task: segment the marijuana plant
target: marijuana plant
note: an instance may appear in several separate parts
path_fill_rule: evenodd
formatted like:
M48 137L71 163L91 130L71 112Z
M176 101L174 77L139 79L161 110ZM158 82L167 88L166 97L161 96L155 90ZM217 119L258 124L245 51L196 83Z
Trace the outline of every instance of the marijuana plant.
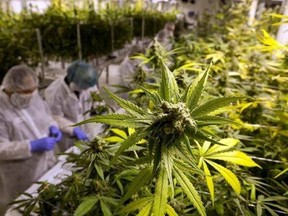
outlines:
M136 144L143 139L147 139L147 149L143 154L142 163L142 169L132 182L128 185L127 190L120 202L115 214L127 213L142 208L139 214L144 215L155 215L176 214L175 210L169 203L169 197L173 197L175 193L175 181L201 215L205 215L205 208L201 200L199 193L191 181L192 175L198 175L207 176L207 183L213 200L213 186L211 182L211 176L206 164L206 159L202 160L209 145L205 144L205 151L201 150L199 143L203 141L209 142L219 145L211 148L211 153L217 160L218 149L219 155L226 156L222 159L238 164L246 166L257 166L246 154L233 152L219 152L231 148L234 144L228 147L219 141L219 138L206 128L209 126L214 125L230 124L232 121L219 116L213 115L213 112L228 105L233 102L244 98L242 97L227 97L213 98L203 103L200 103L202 94L209 74L210 64L205 71L199 75L197 79L187 87L185 91L180 92L173 74L160 58L159 60L161 73L161 80L158 91L151 91L143 87L140 87L146 94L153 103L153 109L145 109L138 106L113 94L110 90L106 89L108 93L122 108L126 110L127 114L111 114L100 116L96 116L88 120L82 122L81 124L95 122L108 124L115 127L130 127L135 128L135 132L122 142L113 159L112 164L116 162L118 157L126 150ZM240 184L238 184L235 176L228 170L222 166L207 159L207 163L219 171L238 194L240 194ZM137 199L124 207L120 207L134 194L140 191L144 186L152 189L153 194ZM201 154L194 153L198 145ZM204 173L200 168L204 165Z

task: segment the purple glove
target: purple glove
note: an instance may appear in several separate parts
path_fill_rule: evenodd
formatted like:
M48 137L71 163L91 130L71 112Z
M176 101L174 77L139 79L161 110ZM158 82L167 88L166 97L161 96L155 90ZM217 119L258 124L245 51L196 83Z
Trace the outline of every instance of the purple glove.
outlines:
M46 138L42 138L40 139L34 140L30 142L31 146L31 152L39 152L48 151L54 149L54 147L56 143L56 139L54 138L48 137L44 137Z
M75 127L73 130L73 134L80 140L87 141L88 139L88 137L85 132L81 129L79 128L81 127Z
M62 134L60 130L55 126L50 126L49 129L49 137L53 137L57 140L55 141L58 142L62 139Z

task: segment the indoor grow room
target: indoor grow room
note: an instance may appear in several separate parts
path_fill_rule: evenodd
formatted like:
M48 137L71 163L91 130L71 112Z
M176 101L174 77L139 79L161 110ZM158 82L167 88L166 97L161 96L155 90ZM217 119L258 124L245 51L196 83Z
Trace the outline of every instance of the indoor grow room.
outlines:
M71 173L56 183L45 181L34 183L39 186L35 193L24 193L10 205L23 215L141 215L168 216L211 215L247 215L251 216L278 215L288 215L288 116L287 112L288 48L284 29L288 19L288 1L227 0L211 1L207 0L183 1L149 1L139 0L99 1L85 0L79 1L45 0L45 8L37 8L36 1L21 1L21 10L17 12L13 0L2 2L0 21L0 72L2 78L11 66L21 63L27 64L39 72L42 89L52 80L48 68L57 63L62 70L73 60L82 59L90 63L98 70L100 95L91 95L91 100L103 100L105 104L101 111L76 125L103 123L103 130L92 140L75 142L79 153L65 152L65 163L71 164ZM131 48L131 44L141 46L141 51L129 56L139 61L129 85L123 86L119 81L119 71L114 73L109 69L117 67ZM165 24L171 21L176 23L171 50L167 50L154 37Z

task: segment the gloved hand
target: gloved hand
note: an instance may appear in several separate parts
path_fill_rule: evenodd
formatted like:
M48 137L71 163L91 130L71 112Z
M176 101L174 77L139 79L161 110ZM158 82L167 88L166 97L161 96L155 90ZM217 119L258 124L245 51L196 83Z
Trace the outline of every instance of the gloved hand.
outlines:
M88 137L84 131L79 127L75 127L73 130L73 134L80 140L87 141L88 139Z
M55 141L58 142L62 139L62 134L60 130L55 126L50 126L49 129L49 137L53 137L57 140Z
M30 143L31 145L31 152L39 152L48 151L54 149L54 147L57 141L56 142L56 138L48 137L44 137L46 138L43 138L31 141Z

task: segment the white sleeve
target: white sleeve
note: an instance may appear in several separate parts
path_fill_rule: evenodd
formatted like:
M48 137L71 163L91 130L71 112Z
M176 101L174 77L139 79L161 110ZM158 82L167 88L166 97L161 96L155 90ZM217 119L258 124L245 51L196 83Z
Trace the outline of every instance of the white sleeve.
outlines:
M28 158L32 156L30 142L29 140L17 141L11 141L9 140L8 129L5 122L4 121L2 117L0 120L0 161L14 160L19 159L24 159Z
M75 124L75 123L67 119L62 116L58 115L53 115L53 119L58 123L60 130L70 135L73 135L73 128L75 128L71 125Z

